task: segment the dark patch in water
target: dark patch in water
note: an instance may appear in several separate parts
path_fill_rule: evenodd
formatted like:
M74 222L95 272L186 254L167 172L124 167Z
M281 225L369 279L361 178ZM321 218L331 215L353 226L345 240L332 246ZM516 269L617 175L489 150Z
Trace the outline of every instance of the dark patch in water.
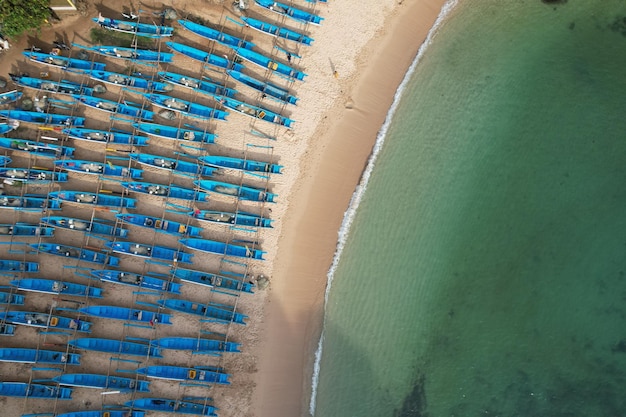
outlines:
M612 352L615 353L626 353L626 339L622 339L612 348Z
M567 3L567 0L541 0L543 3L548 4L563 4Z
M612 31L616 33L621 33L623 37L624 35L626 38L626 17L618 16L608 25L608 28Z
M426 399L424 386L425 384L425 379L424 375L420 375L417 380L412 390L403 402L401 410L396 410L394 417L429 417L425 410L426 410Z
M571 30L573 30L575 27L575 22L571 22L573 23L570 23L569 28Z

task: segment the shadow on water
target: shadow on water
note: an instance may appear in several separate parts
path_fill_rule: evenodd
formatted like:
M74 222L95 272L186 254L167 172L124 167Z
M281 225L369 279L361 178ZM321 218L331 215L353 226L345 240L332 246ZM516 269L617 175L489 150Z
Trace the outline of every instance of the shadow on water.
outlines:
M425 388L425 376L421 374L418 375L411 391L405 398L402 404L402 407L394 413L394 417L428 417L427 408Z

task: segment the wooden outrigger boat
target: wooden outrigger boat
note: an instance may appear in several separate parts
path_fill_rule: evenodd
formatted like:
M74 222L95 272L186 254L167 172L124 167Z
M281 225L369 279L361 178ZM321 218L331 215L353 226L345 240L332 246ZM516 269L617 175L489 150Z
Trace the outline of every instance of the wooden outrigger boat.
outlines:
M249 117L269 122L278 125L290 128L294 122L292 119L285 117L266 108L256 106L231 98L220 96L214 96L214 99L223 106L234 111Z
M180 99L165 95L157 94L143 94L144 97L151 103L156 106L192 117L207 119L226 120L227 112L222 110L185 100Z
M51 199L46 196L35 194L30 195L26 195L23 197L2 195L0 198L0 208L16 210L14 209L19 209L32 211L57 210L61 210L61 202Z
M19 76L14 74L10 74L12 81L18 85L23 87L46 92L65 94L93 95L94 91L91 87L77 83L65 80L59 81L55 81L25 76Z
M40 399L67 400L71 400L72 389L68 388L64 388L39 384L15 382L0 382L0 396L11 397L33 398Z
M236 90L226 87L223 85L212 81L202 80L187 76L171 72L159 72L158 75L162 80L172 85L178 85L192 90L198 92L212 96L215 94L221 95L229 97L234 97L237 92Z
M202 229L198 227L191 226L177 222L160 218L138 214L117 214L116 217L120 220L126 223L146 228L152 229L156 231L182 237L200 237Z
M24 302L25 298L23 295L7 293L7 292L0 291L0 305L24 305Z
M211 354L219 352L240 352L239 347L240 344L235 342L227 342L223 340L219 340L191 337L166 337L162 338L151 340L150 344L152 346L164 349L177 350L188 350L195 354Z
M32 51L24 51L23 54L33 62L59 68L65 70L69 69L80 72L93 69L100 70L105 70L106 64L99 62L95 62L65 57Z
M181 239L179 243L189 248L208 253L235 257L248 258L263 260L263 255L265 252L260 250L251 248L247 246L242 246L216 241L206 239L190 238L185 239Z
M135 123L133 125L139 132L153 136L166 139L181 140L195 142L210 143L214 143L216 135L212 133L198 130L178 128L170 126L150 123Z
M134 48L111 46L95 46L91 47L73 43L72 45L79 48L102 55L114 58L118 58L132 61L136 63L147 62L157 62L168 63L172 62L173 53L160 52ZM100 70L105 68L93 68Z
M230 60L222 56L213 54L199 49L194 48L184 44L172 42L166 42L167 47L176 52L196 60L219 68L228 69L239 71L243 70L244 66L243 65Z
M184 313L200 316L217 321L225 323L235 323L245 325L245 320L248 316L234 311L234 307L215 303L201 304L179 299L163 299L157 301L160 306L172 310Z
M125 285L133 286L146 289L176 294L180 294L180 284L150 276L115 270L92 270L91 274L102 281Z
M52 243L40 243L38 244L31 244L30 246L40 252L63 257L78 259L82 261L105 265L116 266L119 264L119 258L97 251L65 245L59 245Z
M272 71L285 76L290 79L302 81L307 74L295 69L288 65L277 61L260 53L245 49L239 49L235 51L237 56L264 69L268 69Z
M190 414L214 417L218 415L215 412L216 408L212 406L190 402L170 399L166 398L141 398L125 402L126 406L135 409L165 413Z
M221 384L225 385L230 384L229 379L230 375L224 372L222 368L218 367L197 367L191 368L175 366L158 365L154 365L137 369L137 374L145 376L149 378L160 379L171 381L178 381L182 382L189 381L193 381L197 382Z
M112 236L125 238L128 234L128 230L121 227L93 220L86 220L74 218L57 216L47 216L40 220L42 224L55 228L56 227L94 234L106 236Z
M200 188L206 190L221 194L233 196L238 198L241 200L263 202L275 202L276 194L271 193L264 190L246 186L209 180L200 180L193 183Z
M189 175L193 177L200 176L211 176L216 170L216 168L205 166L195 163L177 159L143 153L131 153L129 156L131 160L144 165L166 170L176 174Z
M10 123L12 124L6 123L0 123L0 134L5 134L11 131L17 129L15 128L19 127L19 123Z
M119 241L115 242L108 242L104 244L114 252L140 257L164 260L176 262L191 263L191 259L193 255L174 248L166 247L162 246L141 244L133 242L123 241Z
M0 118L3 118L11 120L15 120L26 123L60 126L83 126L86 118L80 117L76 117L58 114L46 113L41 113L34 111L12 110L0 110Z
M144 146L148 146L148 138L143 136L137 136L129 132L117 130L112 130L110 131L84 128L73 128L69 129L64 129L63 133L67 134L70 138L78 140L83 140L101 143L105 143L125 145Z
M188 213L188 215L202 221L230 225L236 225L254 227L262 227L267 228L272 227L271 222L273 220L261 216L243 212L226 212L210 210L196 210Z
M319 25L324 18L300 9L278 2L271 0L255 0L256 4L282 16L288 17L301 23L309 23Z
M81 103L89 107L97 109L106 112L123 116L128 116L134 118L138 118L142 120L152 121L154 114L153 112L134 106L128 104L110 100L106 100L98 97L73 95L73 97Z
M80 365L80 356L79 354L37 349L15 348L0 348L0 362L25 363L36 364L34 363L65 365Z
M136 89L146 91L164 92L166 93L172 91L173 88L170 84L136 76L128 75L107 71L94 70L86 72L90 78L94 80L103 82L111 85L115 85L131 89Z
M144 381L133 378L122 377L116 376L86 373L64 373L51 379L62 386L68 386L75 387L113 390L123 392L149 392L149 381Z
M15 334L15 326L10 324L0 323L0 337L9 336L14 336Z
M145 412L133 410L133 411L126 409L120 410L106 409L106 411L91 410L81 411L76 411L59 414L50 414L48 413L44 415L36 414L24 415L21 417L145 417Z
M39 157L59 158L61 156L66 156L70 157L73 156L75 149L71 147L52 145L31 141L21 139L9 138L0 138L0 148L31 153Z
M56 280L33 278L26 278L19 280L12 280L10 283L19 290L52 294L62 294L65 296L76 296L94 298L102 298L102 290L99 288L78 284Z
M207 272L178 268L177 268L170 271L174 276L182 281L213 287L249 293L253 293L253 289L254 285L249 282L246 282L239 279L213 274Z
M0 93L0 105L4 105L12 103L17 101L22 97L23 93L16 90L12 90L14 91L4 92L6 93Z
M168 186L144 182L122 182L121 185L125 188L131 191L152 195L165 198L174 198L189 201L208 202L209 198L208 194L206 193L191 189L175 186Z
M39 262L26 262L10 260L0 260L0 271L10 271L31 273L32 272L39 272Z
M91 305L91 306L79 309L80 312L87 315L100 318L149 324L153 326L159 324L171 325L170 316L169 314L156 313L150 311L114 306Z
M77 191L57 191L49 193L50 199L82 204L86 204L111 208L135 208L136 200L128 197L124 197L100 193L93 193Z
M296 105L298 98L293 95L287 90L269 82L259 80L241 72L228 70L227 73L235 80L252 88L269 97L277 100L283 103Z
M223 45L233 49L242 48L247 49L251 49L255 46L253 43L225 33L221 30L218 30L183 19L177 21L182 27L206 39L215 41Z
M110 162L103 163L85 160L69 160L65 159L54 161L55 167L58 169L89 174L116 177L126 179L141 179L143 170L139 169L125 167L111 164Z
M102 338L80 338L71 340L67 343L73 348L87 350L103 352L114 354L161 358L160 350L156 347L145 344Z
M41 184L51 182L66 182L68 178L66 173L57 172L48 170L33 169L25 168L0 168L0 178L6 179L5 181L25 183L32 183Z
M37 224L31 224L19 222L12 224L0 224L0 235L30 236L37 237L50 237L54 236L54 229L47 227L43 227Z
M314 39L304 34L287 28L274 25L254 18L242 16L240 18L248 27L269 35L293 41L305 45L310 46Z
M72 318L44 313L36 312L12 311L4 311L0 313L0 321L17 325L22 325L40 328L50 328L87 333L91 333L91 323L89 322Z
M167 26L160 26L152 24L148 24L131 21L126 21L108 18L106 18L100 15L96 18L91 19L105 29L131 34L144 37L154 38L171 37L175 28Z

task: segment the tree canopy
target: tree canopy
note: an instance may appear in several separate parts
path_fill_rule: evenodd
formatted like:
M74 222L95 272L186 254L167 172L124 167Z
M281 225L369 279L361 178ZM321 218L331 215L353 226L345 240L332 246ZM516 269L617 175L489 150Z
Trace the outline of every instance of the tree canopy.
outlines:
M27 30L40 28L45 21L50 17L49 0L0 0L0 32L4 35L11 38L18 36Z

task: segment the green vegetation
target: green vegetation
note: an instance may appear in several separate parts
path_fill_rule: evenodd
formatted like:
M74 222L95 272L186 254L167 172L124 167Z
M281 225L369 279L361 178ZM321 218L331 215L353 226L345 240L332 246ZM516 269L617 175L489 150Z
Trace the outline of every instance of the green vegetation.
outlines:
M0 0L0 30L2 34L10 38L16 37L26 31L33 29L39 29L47 20L50 16L49 0Z
M114 46L127 47L131 46L135 37L131 34L98 28L93 28L90 32L91 43L95 45L110 45ZM136 44L138 48L150 48L154 46L154 41L148 38L136 37Z

